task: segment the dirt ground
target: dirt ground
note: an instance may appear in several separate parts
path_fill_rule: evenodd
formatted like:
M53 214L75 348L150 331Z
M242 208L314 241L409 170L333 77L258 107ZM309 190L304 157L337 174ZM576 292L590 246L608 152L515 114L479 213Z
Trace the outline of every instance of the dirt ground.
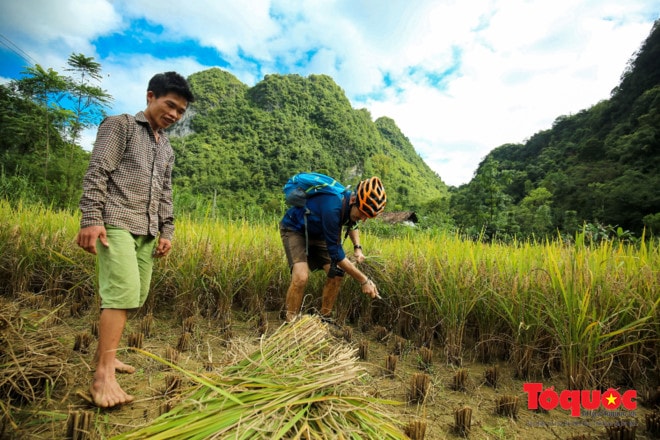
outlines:
M514 379L512 371L505 363L498 364L498 382L496 388L486 383L486 370L492 367L465 358L461 367L465 375L465 390L455 390L454 381L460 368L448 365L439 349L435 350L429 370L430 387L423 403L409 403L413 375L421 373L419 349L392 336L379 341L374 329L363 332L356 328L349 330L329 325L329 334L339 344L350 344L356 348L368 342L367 359L358 361L367 374L364 381L377 397L392 399L403 404L387 408L400 420L406 423L417 421L426 426L425 439L430 440L461 438L480 439L594 439L623 438L652 439L645 429L645 416L652 411L638 403L637 410L625 414L625 419L601 409L593 414L573 417L565 410L559 408L548 411L532 411L527 408L527 395L523 391L523 381ZM168 377L172 373L165 365L134 351L122 351L120 358L138 369L135 374L119 376L120 385L135 397L135 402L120 408L105 410L96 409L85 400L92 375L91 361L96 344L93 340L87 352L73 350L77 335L93 331L94 316L91 312L77 318L61 317L49 329L64 346L63 360L66 364L66 385L59 381L56 387L34 405L27 405L11 412L18 425L12 428L6 421L0 425L0 437L10 439L54 439L67 438L67 414L72 411L89 411L94 414L90 438L105 438L147 423L163 412L171 395L166 392ZM231 349L234 344L256 345L261 330L257 318L236 311L233 316L230 334L222 331L215 320L200 319L196 321L193 336L186 347L181 347L182 324L172 316L154 315L150 335L142 340L142 349L166 358L168 349L180 347L177 364L188 370L201 372L209 368L220 368L235 361L236 351ZM469 434L461 436L455 429L455 410L466 407L472 409ZM612 437L607 434L605 426L621 422L637 425L635 437ZM495 404L502 398L518 399L518 409L515 416L498 415ZM137 314L131 316L121 346L126 347L131 334L139 333L144 319ZM393 376L386 375L386 359L397 348L401 349ZM266 336L281 325L279 313L268 313ZM558 376L549 381L543 380L544 389L553 385L561 391L564 380ZM29 312L39 316L39 311Z

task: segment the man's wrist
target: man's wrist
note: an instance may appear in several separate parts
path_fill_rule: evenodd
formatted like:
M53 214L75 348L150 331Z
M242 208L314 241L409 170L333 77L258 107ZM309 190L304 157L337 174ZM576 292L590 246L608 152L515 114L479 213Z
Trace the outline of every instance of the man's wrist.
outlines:
M360 285L361 287L369 283L371 283L371 281L368 277L366 280L360 283Z
M354 250L362 249L362 246L358 244L355 244L354 246Z

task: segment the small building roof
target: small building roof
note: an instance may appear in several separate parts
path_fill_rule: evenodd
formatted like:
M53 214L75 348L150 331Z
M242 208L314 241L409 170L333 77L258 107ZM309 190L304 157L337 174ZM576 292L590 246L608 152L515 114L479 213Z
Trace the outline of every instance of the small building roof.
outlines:
M386 223L399 223L408 222L417 223L418 219L414 211L398 211L396 212L384 212L377 217Z

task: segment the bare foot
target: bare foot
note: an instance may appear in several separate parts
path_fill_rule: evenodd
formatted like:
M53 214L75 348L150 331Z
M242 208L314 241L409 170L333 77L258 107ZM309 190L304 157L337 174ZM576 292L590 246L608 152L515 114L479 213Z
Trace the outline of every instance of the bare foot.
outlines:
M133 395L126 394L114 378L109 380L101 379L95 379L90 387L90 392L94 404L99 407L104 408L108 408L132 402L134 399Z
M135 372L137 370L133 366L126 364L115 358L114 364L115 370L115 371L120 373L131 374Z

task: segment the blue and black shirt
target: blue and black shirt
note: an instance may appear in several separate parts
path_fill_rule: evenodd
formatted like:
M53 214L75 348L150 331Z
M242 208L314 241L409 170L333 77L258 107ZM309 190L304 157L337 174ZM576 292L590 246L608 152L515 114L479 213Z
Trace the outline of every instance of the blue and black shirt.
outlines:
M282 226L287 229L304 234L305 230L305 209L309 210L307 217L307 233L309 238L318 240L322 239L326 241L329 255L332 261L341 261L346 257L342 245L342 227L347 224L350 229L350 208L349 203L351 194L350 190L344 192L342 196L330 194L318 194L307 199L306 207L292 207L287 210L281 222Z

